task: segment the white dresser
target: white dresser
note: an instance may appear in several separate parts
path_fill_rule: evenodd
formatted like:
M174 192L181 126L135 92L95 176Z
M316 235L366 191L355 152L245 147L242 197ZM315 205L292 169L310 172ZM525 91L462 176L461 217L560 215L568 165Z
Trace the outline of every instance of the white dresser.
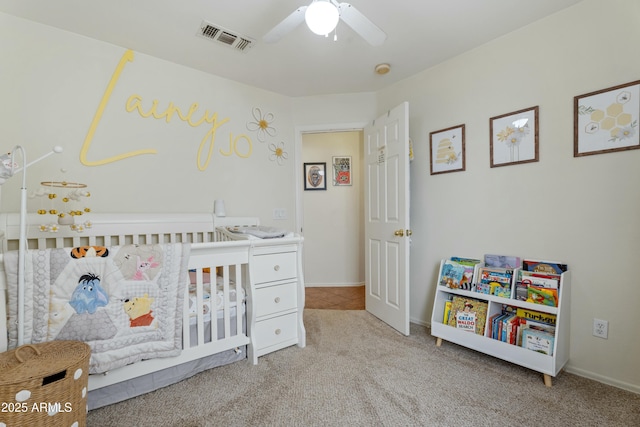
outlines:
M306 334L303 322L303 313L305 296L302 272L302 237L288 237L275 239L253 240L249 264L248 314L248 332L251 342L247 355L254 365L258 363L258 357L295 344L304 348L306 344Z

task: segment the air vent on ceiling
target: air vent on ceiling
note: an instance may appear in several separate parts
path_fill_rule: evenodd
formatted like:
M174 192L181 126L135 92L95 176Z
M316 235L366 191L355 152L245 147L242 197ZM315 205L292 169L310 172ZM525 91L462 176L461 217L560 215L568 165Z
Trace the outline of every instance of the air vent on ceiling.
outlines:
M203 21L197 34L201 37L218 42L239 51L245 51L251 48L255 42L252 38L245 37L216 25Z

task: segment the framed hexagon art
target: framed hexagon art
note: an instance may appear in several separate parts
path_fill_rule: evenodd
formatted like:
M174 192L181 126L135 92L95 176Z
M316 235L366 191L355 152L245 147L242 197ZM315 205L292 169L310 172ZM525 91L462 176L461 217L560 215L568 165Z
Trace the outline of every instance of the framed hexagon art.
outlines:
M640 114L640 80L574 97L574 157L629 150L640 148L640 135L638 131L638 121Z

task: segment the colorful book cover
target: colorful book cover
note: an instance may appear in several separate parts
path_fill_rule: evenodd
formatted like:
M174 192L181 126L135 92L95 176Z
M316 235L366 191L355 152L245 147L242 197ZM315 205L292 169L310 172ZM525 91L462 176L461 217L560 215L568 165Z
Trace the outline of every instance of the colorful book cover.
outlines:
M527 297L526 301L531 303L540 304L544 305L557 307L558 303L558 296L557 289L552 289L534 286L527 286Z
M513 276L513 270L509 269L494 267L481 267L479 274L479 280L477 285L476 283L476 291L482 293L494 295L507 298L511 298L511 284Z
M456 257L451 257L450 260L460 265L464 266L465 270L464 274L464 278L462 282L460 287L461 289L470 290L472 289L473 277L476 265L481 263L481 260L477 259L470 258Z
M488 337L493 338L493 332L495 328L495 323L497 318L503 315L501 314L503 313L497 313L490 316L487 326L488 329L487 334Z
M514 314L509 314L502 320L501 336L500 340L503 342L509 342L510 333L512 325L511 324L513 321L517 316Z
M556 326L556 315L522 308L517 308L516 315L526 320L531 320L549 325Z
M567 271L568 268L567 264L563 263L547 261L528 260L524 259L522 266L523 270L535 272L540 273L561 274Z
M498 340L500 339L501 333L500 324L501 326L502 320L509 314L501 313L499 316L494 319L492 327L492 333L491 338Z
M484 301L480 301L472 298L468 298L455 295L452 300L451 311L449 317L449 325L460 329L470 331L480 335L484 335L488 304Z
M443 318L443 322L444 324L448 324L449 317L452 303L453 302L449 300L445 302L444 313Z
M459 264L450 260L446 260L442 267L442 271L440 279L440 285L448 287L448 288L457 289L461 288L464 284L466 280L465 277L465 266Z

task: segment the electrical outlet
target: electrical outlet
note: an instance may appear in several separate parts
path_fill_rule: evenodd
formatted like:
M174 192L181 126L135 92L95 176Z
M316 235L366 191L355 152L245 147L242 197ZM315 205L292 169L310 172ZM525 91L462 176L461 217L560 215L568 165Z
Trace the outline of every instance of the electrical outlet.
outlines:
M600 338L607 339L608 337L608 321L595 318L593 320L593 335Z
M284 208L277 208L273 210L273 219L278 220L286 220L288 216L287 214L287 210Z

